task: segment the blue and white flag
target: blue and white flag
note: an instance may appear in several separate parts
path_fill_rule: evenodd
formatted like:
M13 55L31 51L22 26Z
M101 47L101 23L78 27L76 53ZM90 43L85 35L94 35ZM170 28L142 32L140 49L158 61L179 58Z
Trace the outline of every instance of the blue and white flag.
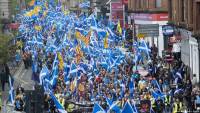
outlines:
M53 100L57 110L60 112L58 113L67 113L67 111L65 111L64 107L61 105L52 92L50 92L51 99Z
M132 107L129 101L128 100L125 104L124 108L123 108L121 113L136 113Z
M42 85L43 80L49 73L49 71L46 65L44 65L41 71L39 76L40 80L40 85Z
M116 113L121 113L121 110L119 104L118 106L119 102L120 101L115 101L117 102L112 102L111 106L110 104L109 106L109 110L106 112L109 113L110 111L114 111Z
M97 103L95 103L93 108L93 112L91 113L106 113L102 107Z
M8 101L12 104L14 104L14 100L15 98L13 84L14 82L10 76L9 77L9 84L10 88L9 93L9 100Z

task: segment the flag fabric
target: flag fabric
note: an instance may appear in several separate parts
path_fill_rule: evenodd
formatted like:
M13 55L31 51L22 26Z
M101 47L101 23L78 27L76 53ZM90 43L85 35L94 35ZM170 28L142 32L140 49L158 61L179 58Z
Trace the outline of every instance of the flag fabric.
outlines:
M61 53L59 51L58 55L59 65L59 70L63 70L64 68L64 63L63 58Z
M150 59L150 55L151 49L147 46L146 42L142 39L139 44L139 45L138 49L142 51L145 51L148 57L148 59Z
M40 77L40 85L42 85L43 79L47 76L49 71L46 65L44 65L41 71L39 77L40 75L39 79Z
M83 56L83 52L81 51L81 47L79 43L76 47L76 63L79 64Z
M42 30L42 27L38 25L36 25L35 28L35 30L40 31Z
M104 48L108 48L108 37L109 35L107 31L106 36L104 40Z
M52 72L52 79L50 81L50 85L51 83L52 87L56 87L55 86L57 82L57 79L59 71L58 67L57 54L56 55L53 63Z
M120 21L118 19L117 30L118 31L121 36L122 34L122 29L120 23Z
M106 113L102 107L97 103L95 103L93 109L92 113Z
M117 102L113 102L109 107L109 110L106 112L109 113L110 111L114 111L116 113L121 113L120 104L119 106L120 102L119 101L115 101Z
M129 101L127 101L124 106L124 108L123 108L121 113L136 113L133 109Z
M61 113L66 113L68 112L64 110L64 108L56 98L52 92L50 92L50 96L52 100L53 100L57 110Z
M14 100L15 98L13 84L14 82L10 76L9 77L9 84L10 88L9 93L9 100L8 101L12 104L14 104Z
M113 103L113 102L110 98L106 97L106 101L108 106L110 107Z

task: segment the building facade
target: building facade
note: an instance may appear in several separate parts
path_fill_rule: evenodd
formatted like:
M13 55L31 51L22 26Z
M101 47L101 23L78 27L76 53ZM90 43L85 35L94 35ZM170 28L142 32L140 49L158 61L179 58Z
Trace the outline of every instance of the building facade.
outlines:
M190 77L194 84L195 83L199 83L199 70L200 65L199 60L200 54L199 56L200 50L199 52L200 48L200 0L168 0L169 6L169 23L175 26L178 30L179 34L181 38L181 58L184 63L190 67Z
M3 19L9 19L10 15L10 0L0 0L0 18Z
M153 25L157 24L159 27L159 34L158 34L155 36L145 36L145 40L147 40L151 47L154 43L158 48L158 53L162 58L162 52L164 49L164 43L165 43L162 31L162 26L166 25L168 22L168 1L166 0L128 0L128 11L129 15L128 19L129 21L128 23L133 25L136 32L135 31L135 36L137 35L138 27L136 26L143 25L151 24L149 25L155 24Z

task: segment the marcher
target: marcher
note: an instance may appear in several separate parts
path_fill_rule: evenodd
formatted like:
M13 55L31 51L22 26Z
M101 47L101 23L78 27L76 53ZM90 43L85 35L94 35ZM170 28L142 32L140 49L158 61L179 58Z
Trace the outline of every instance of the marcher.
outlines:
M4 70L3 68L0 74L1 74L1 81L2 91L5 91L5 85L8 81L8 76L6 74L5 68Z

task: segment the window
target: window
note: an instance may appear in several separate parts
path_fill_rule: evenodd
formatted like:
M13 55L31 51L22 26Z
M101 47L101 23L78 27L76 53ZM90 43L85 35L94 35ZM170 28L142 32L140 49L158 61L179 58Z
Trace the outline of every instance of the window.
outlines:
M184 22L185 18L184 20L185 14L184 10L185 12L184 5L184 0L181 0L181 21Z
M162 6L162 0L156 0L156 8L161 8Z
M172 0L169 0L168 7L169 5L169 18L172 19L172 9L173 11L172 7L173 3L172 5Z

